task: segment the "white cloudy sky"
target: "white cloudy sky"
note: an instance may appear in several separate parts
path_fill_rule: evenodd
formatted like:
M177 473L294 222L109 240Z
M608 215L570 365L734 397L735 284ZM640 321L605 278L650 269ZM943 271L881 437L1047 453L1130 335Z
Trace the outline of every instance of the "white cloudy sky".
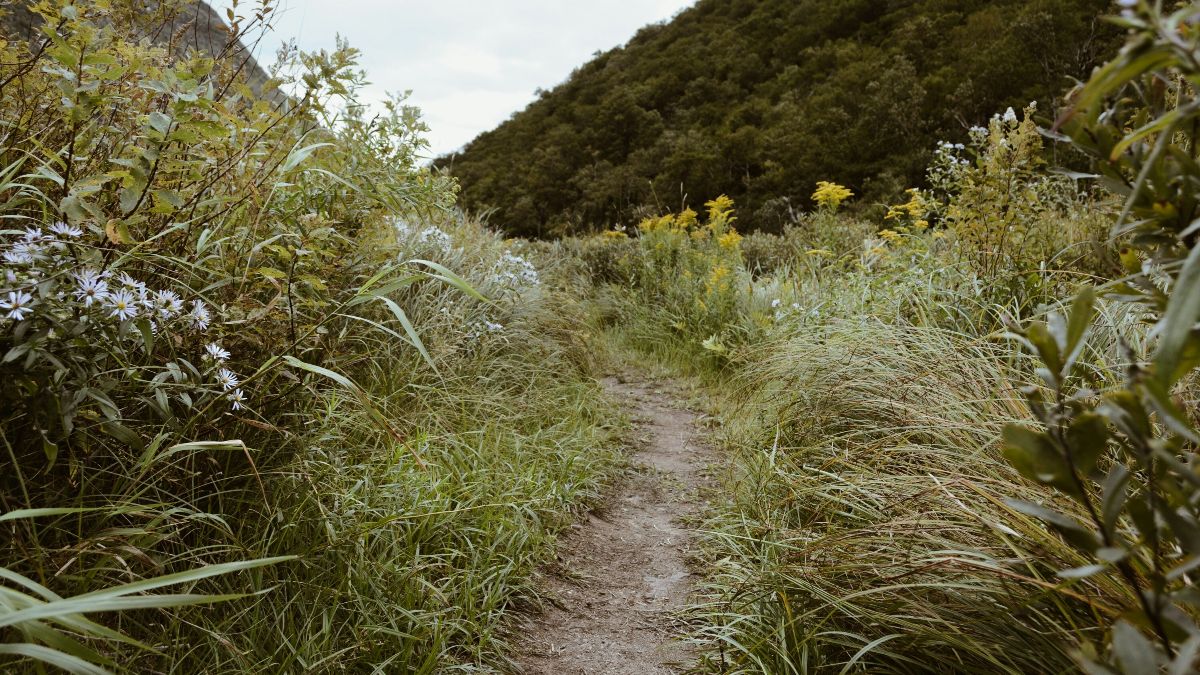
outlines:
M274 22L275 36L264 41L258 55L269 63L280 41L293 37L302 50L333 49L336 34L341 34L363 52L363 65L372 83L366 98L382 98L383 92L413 90L411 101L422 109L430 129L431 154L437 155L456 149L531 102L536 88L552 88L595 53L624 43L643 25L668 19L695 0L279 0ZM214 3L223 11L229 0Z

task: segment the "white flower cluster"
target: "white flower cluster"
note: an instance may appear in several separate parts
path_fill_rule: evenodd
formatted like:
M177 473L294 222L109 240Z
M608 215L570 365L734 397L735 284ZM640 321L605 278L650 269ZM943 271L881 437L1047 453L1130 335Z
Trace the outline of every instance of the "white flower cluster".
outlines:
M155 336L162 330L202 332L210 327L212 315L205 302L197 298L188 305L175 289L154 289L127 273L81 265L79 239L84 234L80 227L60 222L46 228L28 228L16 240L0 241L0 256L5 261L4 280L0 287L0 326L41 319L53 326L71 321L104 331L114 329L134 340L138 334L127 330L125 322L144 318ZM245 399L236 375L223 366L230 354L214 342L206 347L206 355L219 369L215 378L236 411Z
M485 319L471 323L470 329L467 333L467 337L472 340L477 339L489 333L497 333L503 331L504 327L502 324Z
M447 253L452 250L452 239L449 234L436 227L430 227L421 231L416 238L417 242L424 244L431 245Z
M961 155L967 147L961 143L953 143L946 141L939 141L936 152L936 162L946 165L953 165L966 166L970 164L970 161Z
M495 266L492 275L492 281L510 287L517 288L538 286L540 280L536 267L526 259L507 250Z
M445 256L458 251L453 245L452 236L435 226L420 227L412 225L398 218L393 224L399 239L403 242L410 242L422 247L433 248Z
M774 317L775 321L781 321L789 315L801 312L801 304L793 302L788 308L783 308L783 300L776 298L771 301L771 307L774 311Z

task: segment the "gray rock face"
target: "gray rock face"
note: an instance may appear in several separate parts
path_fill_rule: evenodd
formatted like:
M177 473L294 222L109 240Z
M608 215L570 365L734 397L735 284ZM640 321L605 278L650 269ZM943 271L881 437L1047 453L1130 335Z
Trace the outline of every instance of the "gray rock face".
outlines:
M151 27L138 29L154 42L169 45L180 56L193 49L211 56L228 56L245 77L252 88L258 95L263 95L268 76L246 48L236 40L231 43L228 27L219 14L204 0L190 0L179 3L180 11L169 14L166 21L150 22ZM37 29L40 19L28 9L29 0L0 0L0 34L9 39L26 40L37 37ZM126 0L136 6L145 15L160 10L161 3L151 0ZM278 101L284 98L278 90L270 89L264 92L268 98Z

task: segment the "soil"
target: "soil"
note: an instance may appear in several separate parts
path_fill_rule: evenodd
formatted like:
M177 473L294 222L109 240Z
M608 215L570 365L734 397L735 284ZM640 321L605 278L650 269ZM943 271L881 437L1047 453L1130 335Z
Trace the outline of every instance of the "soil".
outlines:
M516 663L527 675L657 675L682 671L694 659L689 647L682 642L678 612L685 606L698 578L688 566L694 539L685 522L704 508L705 467L712 461L711 451L701 441L696 414L681 407L670 383L656 383L634 377L604 379L606 389L629 407L645 440L631 458L632 469L614 488L604 506L588 514L560 542L557 562L541 570L540 587L548 601L540 613L525 617Z

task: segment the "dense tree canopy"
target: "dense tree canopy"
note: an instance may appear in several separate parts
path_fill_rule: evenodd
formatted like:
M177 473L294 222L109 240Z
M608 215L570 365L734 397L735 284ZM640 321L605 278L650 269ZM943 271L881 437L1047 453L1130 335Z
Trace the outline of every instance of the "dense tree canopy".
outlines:
M797 209L805 209L816 181L829 179L849 186L866 202L885 200L920 182L937 140L955 140L999 110L1039 100L1043 113L1052 114L1055 96L1115 50L1118 32L1099 18L1112 4L1103 0L702 0L667 23L645 27L625 46L602 53L495 130L480 135L460 153L437 160L460 180L462 205L472 210L494 209L491 222L514 234L542 236L600 228L636 218L647 210L675 209L725 192L739 203L743 227L776 229Z

